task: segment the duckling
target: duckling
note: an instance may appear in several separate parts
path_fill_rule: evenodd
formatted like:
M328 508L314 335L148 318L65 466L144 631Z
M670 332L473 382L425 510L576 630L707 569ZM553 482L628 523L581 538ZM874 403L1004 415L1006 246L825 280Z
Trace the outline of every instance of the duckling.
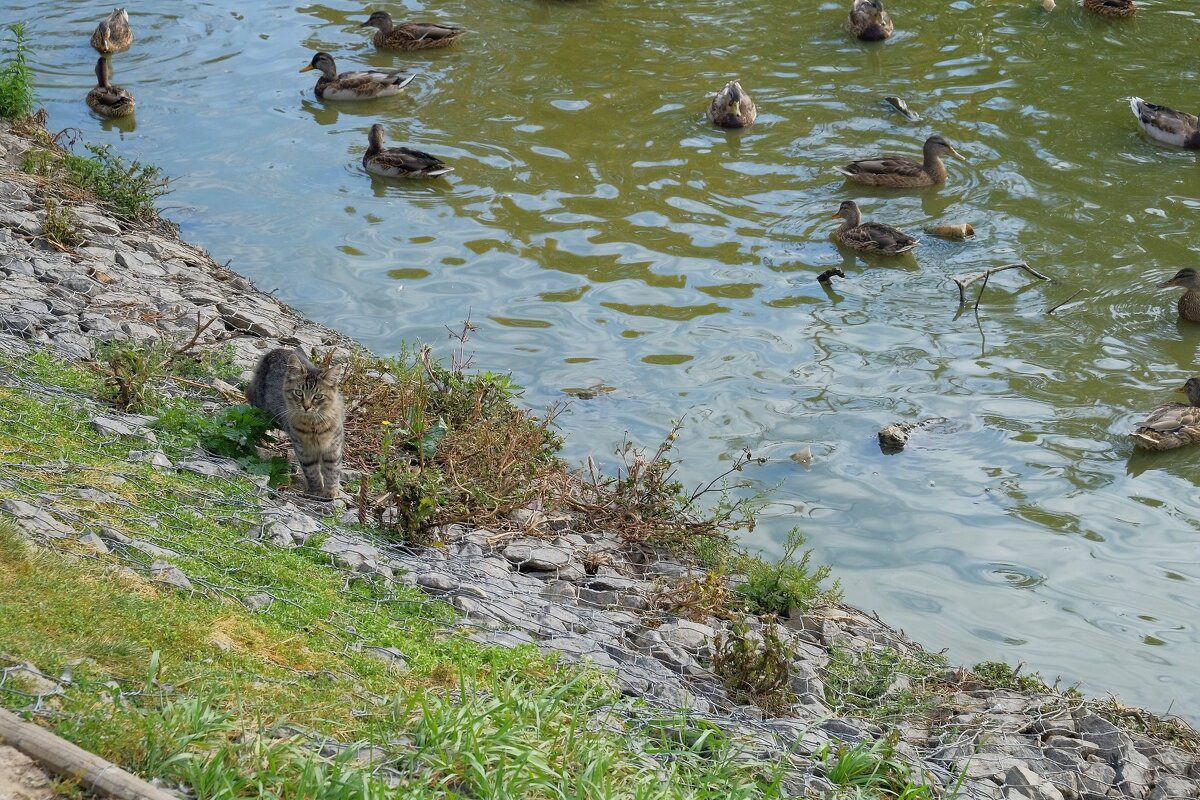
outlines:
M125 117L134 113L135 100L125 88L109 84L112 77L111 61L102 55L97 61L95 69L98 85L90 91L86 97L86 103L96 114L108 118Z
M106 55L123 52L131 46L133 39L133 34L128 15L124 8L115 8L109 16L98 25L91 37L91 45L99 52Z
M316 69L322 73L315 86L314 93L321 100L363 100L394 95L399 93L414 79L416 75L404 76L398 71L391 72L371 71L355 71L338 74L333 57L326 52L317 52L309 64L298 71L305 72Z
M1149 103L1138 97L1130 97L1130 106L1142 130L1151 138L1167 144L1190 149L1200 149L1200 121L1196 116L1183 112L1176 111L1166 107Z
M883 255L899 255L910 251L920 245L918 240L892 226L876 222L861 222L861 213L856 203L852 201L843 201L833 217L845 220L834 235L841 243L856 250Z
M903 188L920 187L942 183L946 180L947 172L941 157L945 153L965 161L965 159L946 139L939 135L933 135L926 140L923 150L923 162L904 156L878 156L854 161L847 165L836 169L852 181L869 185Z
M728 128L741 128L750 126L757 118L757 110L750 96L741 87L739 81L735 79L726 84L724 88L714 95L707 113L708 119L717 126Z
M1157 288L1163 288L1178 287L1186 289L1185 293L1179 298L1177 306L1179 315L1182 319L1193 322L1200 322L1200 276L1194 268L1183 268L1167 281L1158 285Z
M1200 442L1200 378L1192 377L1187 380L1183 386L1174 391L1188 395L1188 404L1170 403L1161 406L1152 412L1129 434L1137 447L1153 450L1166 450Z
M849 33L862 41L882 41L890 37L894 30L894 25L889 14L884 10L882 0L854 0L853 6L846 21L845 26Z
M1133 15L1136 11L1134 0L1080 0L1080 5L1086 10L1108 17L1128 17Z
M362 159L363 166L368 171L381 176L399 178L432 178L453 171L453 167L448 167L439 159L427 153L405 147L384 148L384 130L381 124L372 124L369 134L369 146Z
M377 49L414 50L444 47L454 43L462 36L465 30L459 27L423 22L412 22L395 25L390 15L385 11L375 11L360 27L372 26L378 29L372 40Z

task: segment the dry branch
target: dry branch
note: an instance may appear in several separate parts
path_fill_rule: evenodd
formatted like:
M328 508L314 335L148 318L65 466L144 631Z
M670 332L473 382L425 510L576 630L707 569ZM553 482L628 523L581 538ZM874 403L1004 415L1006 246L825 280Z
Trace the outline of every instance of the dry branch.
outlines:
M12 746L57 775L78 781L82 787L121 800L177 800L176 796L158 788L102 758L81 748L34 724L23 721L16 714L0 708L0 743Z
M1012 269L1020 269L1041 280L1051 280L1048 276L1042 274L1031 268L1023 261L989 269L983 272L963 277L951 277L952 281L957 285L960 297L960 304L965 303L965 288L980 279L986 279L995 273Z

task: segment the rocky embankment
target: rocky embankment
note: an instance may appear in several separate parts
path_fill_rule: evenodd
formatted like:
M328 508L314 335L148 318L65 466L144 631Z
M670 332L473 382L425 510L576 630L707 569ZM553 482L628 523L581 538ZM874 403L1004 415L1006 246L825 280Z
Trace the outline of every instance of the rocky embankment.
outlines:
M255 537L277 548L294 548L320 532L321 550L347 574L415 586L457 608L461 633L478 641L506 647L529 643L611 672L623 692L709 719L742 741L749 755L792 754L788 786L797 794L823 795L835 790L816 754L825 746L890 738L897 753L940 793L972 797L1038 800L1163 799L1200 798L1200 760L1184 735L1171 742L1153 732L1154 718L1053 690L997 688L964 669L939 668L922 672L893 669L883 684L855 696L855 681L831 669L831 663L907 664L922 652L917 645L873 616L848 607L826 607L795 615L776 631L790 649L791 688L796 700L786 715L766 718L757 707L733 701L712 669L713 641L729 624L719 619L687 620L656 608L663 589L696 575L689 566L611 535L578 533L570 518L520 511L506 532L452 525L439 531L440 547L409 548L348 529L356 515L342 504L312 504L290 492L264 490L260 494ZM44 349L74 361L90 359L94 342L115 339L186 339L211 319L204 340L221 339L235 347L237 365L247 372L266 349L280 345L346 349L353 346L343 335L306 319L196 249L166 234L126 226L94 205L80 204L72 210L84 242L65 253L40 239L47 212L39 184L18 171L27 141L7 133L0 135L0 344L8 354ZM148 576L187 592L190 579L156 543L79 529L41 498L32 496L4 501L3 509L29 536L44 543L89 536L96 551L149 554ZM132 455L164 469L238 475L237 463L198 453L174 462L156 447L146 420L95 407L92 426L119 436L144 437L146 446ZM909 715L873 715L873 708L931 686L937 702L913 705ZM273 602L269 593L240 598L251 608ZM378 653L402 668L403 652Z

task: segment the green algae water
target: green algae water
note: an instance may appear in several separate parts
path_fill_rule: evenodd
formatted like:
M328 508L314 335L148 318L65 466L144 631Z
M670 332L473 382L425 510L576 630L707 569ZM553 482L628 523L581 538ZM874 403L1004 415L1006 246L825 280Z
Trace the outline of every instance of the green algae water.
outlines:
M840 28L849 3L610 0L409 3L388 8L395 17L461 23L470 31L452 50L377 54L362 23L373 6L185 1L129 9L137 40L114 60L115 79L138 99L134 123L100 122L82 102L94 79L89 33L111 7L92 2L14 0L0 9L0 23L27 21L38 88L52 130L77 127L85 138L160 166L175 180L164 205L188 238L291 304L386 354L417 337L450 351L446 331L468 315L479 328L470 344L481 368L511 371L535 408L567 397L562 390L606 386L559 417L571 457L610 455L624 433L652 445L682 416L681 474L692 484L722 471L744 447L773 460L746 475L772 494L750 545L775 553L794 524L841 579L848 599L966 662L1000 658L1153 708L1199 718L1200 449L1135 455L1124 433L1197 369L1200 326L1176 321L1174 294L1152 286L1200 259L1200 184L1195 155L1143 140L1126 105L1128 95L1195 111L1197 8L1190 0L1147 0L1133 21L1088 17L1067 1L1048 14L1034 1L891 2L898 33L882 46L852 42ZM897 191L847 185L831 167L881 151L913 154L937 131L965 154L941 189ZM917 233L928 223L972 223L972 241L926 238L914 257L888 262L855 257L829 240L840 200L855 199L867 217ZM327 106L312 98L313 73L297 74L318 48L332 53L343 70L362 65L420 73L403 97ZM436 183L398 183L371 178L359 165L371 123L383 123L390 143L424 148L456 168ZM709 96L736 76L759 105L759 121L745 132L719 132L703 122ZM1020 260L1052 278L1045 283L1013 269L990 278L977 311L961 310L951 278ZM900 455L881 454L875 433L887 423L932 420ZM909 123L882 101L897 94L923 119ZM824 289L814 276L835 266L847 276ZM788 458L807 445L814 455L808 469Z

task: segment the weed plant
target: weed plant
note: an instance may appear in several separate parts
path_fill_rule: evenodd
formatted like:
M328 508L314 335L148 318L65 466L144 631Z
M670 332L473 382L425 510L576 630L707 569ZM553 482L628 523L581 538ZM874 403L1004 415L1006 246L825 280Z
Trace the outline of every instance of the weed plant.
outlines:
M13 38L13 44L11 53L0 70L0 117L11 119L28 116L32 113L35 100L32 72L27 62L27 44L25 31L23 23L15 23L7 27Z

